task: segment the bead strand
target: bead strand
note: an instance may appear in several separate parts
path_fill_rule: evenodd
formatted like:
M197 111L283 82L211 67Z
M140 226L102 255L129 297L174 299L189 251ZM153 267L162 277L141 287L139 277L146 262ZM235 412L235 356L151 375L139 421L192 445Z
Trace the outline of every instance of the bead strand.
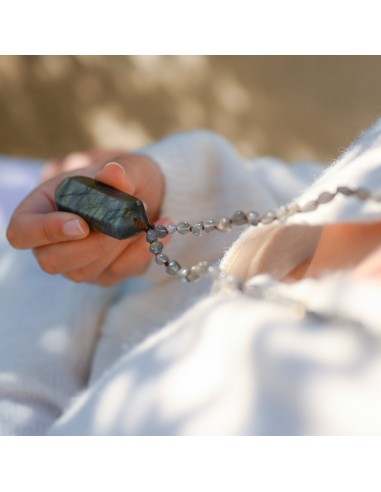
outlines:
M177 224L169 224L167 228L161 225L151 227L146 234L146 240L150 244L149 249L151 253L155 255L155 260L158 265L165 265L167 274L176 276L183 282L195 282L205 275L209 275L219 281L242 289L244 284L239 281L234 281L217 267L211 265L206 262L201 262L188 268L182 267L178 261L172 260L162 252L164 244L158 240L170 234L177 233L183 235L190 233L196 236L201 236L203 232L209 233L212 231L229 232L233 226L248 225L256 226L260 224L267 225L277 220L283 222L293 215L300 213L307 213L315 210L321 205L331 202L337 195L354 196L361 200L372 200L381 203L381 192L372 192L363 188L352 189L346 186L340 186L333 192L324 191L315 199L307 202L303 205L294 202L281 206L277 209L268 211L261 215L254 211L245 212L238 210L231 217L223 216L218 220L210 219L199 222L192 226L189 222L183 221Z
M277 220L283 222L293 215L300 213L307 213L316 209L321 205L331 202L338 194L348 197L355 196L362 201L369 200L381 203L381 192L372 192L363 188L352 189L346 186L340 186L333 192L324 191L317 198L308 202L301 206L294 202L280 207L276 210L267 212L261 215L254 211L246 213L239 211L235 212L231 218L223 217L216 221L211 219L199 222L193 226L187 222L183 221L178 224L169 224L167 228L161 225L155 227L152 225L146 234L146 239L150 244L149 249L155 256L155 262L166 267L166 271L169 275L176 276L181 282L196 282L203 276L210 276L220 288L228 289L241 292L252 297L275 303L282 307L287 308L293 317L300 319L307 317L313 322L324 323L337 323L349 326L362 327L361 323L340 316L324 314L309 310L304 304L279 294L276 289L255 285L252 279L242 281L223 271L216 265L212 265L204 261L185 269L176 260L172 260L166 255L162 253L163 243L157 240L175 233L184 234L191 233L198 236L204 232L208 233L217 230L224 232L230 231L233 225L249 225L256 226L260 224L267 225Z
M233 226L248 225L256 226L260 224L267 225L277 220L283 222L290 217L299 213L306 213L316 210L320 205L328 203L334 199L337 195L341 194L345 196L355 196L362 201L368 199L379 202L381 202L381 193L375 192L371 192L363 188L352 189L344 186L340 186L333 192L324 191L315 199L307 202L301 206L294 202L281 206L277 209L268 211L261 215L253 210L246 213L240 210L236 211L231 217L224 216L217 220L211 219L199 222L193 226L188 222L181 222L178 224L170 224L168 227L168 233L173 234L177 232L184 235L189 233L199 236L204 232L218 231L225 232L229 232Z
M165 237L169 234L170 225L166 228L160 225L146 232L146 238L147 242L150 243L149 249L151 253L155 255L155 260L156 264L166 267L166 272L170 275L177 276L181 282L195 282L201 278L201 276L210 275L215 279L220 275L218 274L225 275L216 267L212 267L208 262L204 261L200 262L196 265L194 265L189 268L183 268L178 261L172 260L166 255L162 253L163 245L158 239ZM188 228L188 223L183 223L185 227L179 229L182 231L186 228ZM174 232L174 228L172 228L172 233Z

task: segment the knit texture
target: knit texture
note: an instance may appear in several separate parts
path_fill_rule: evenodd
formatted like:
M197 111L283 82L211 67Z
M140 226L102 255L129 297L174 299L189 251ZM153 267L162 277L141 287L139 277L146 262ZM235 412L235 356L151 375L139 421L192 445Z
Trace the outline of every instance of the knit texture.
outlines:
M217 261L223 257L222 267L239 275L255 275L258 283L273 286L317 309L345 312L361 319L369 328L364 332L344 329L341 325L322 326L310 320L296 319L292 313L271 303L250 298L239 293L211 290L210 282L205 280L193 285L181 285L154 263L142 278L129 280L117 289L105 289L71 283L60 277L51 277L39 271L30 253L13 251L5 244L1 244L0 285L1 338L0 351L0 430L4 434L106 435L125 434L157 435L381 433L379 386L381 371L378 352L370 341L379 338L378 320L381 314L374 285L366 282L356 284L344 275L287 285L276 281L280 264L289 267L315 249L318 227L327 222L380 220L381 214L375 207L354 200L350 206L337 199L315 211L291 220L290 225L235 228L229 236L216 231L202 237L174 236L165 253L187 266L202 260ZM291 167L271 158L244 161L225 139L205 130L175 135L140 151L158 162L166 178L166 193L162 214L191 222L232 214L237 209L265 212L295 199L306 201L319 190L345 184L381 187L377 165L380 128L378 124L322 176L323 166L306 162ZM298 250L291 227L304 227ZM371 310L356 301L371 300Z

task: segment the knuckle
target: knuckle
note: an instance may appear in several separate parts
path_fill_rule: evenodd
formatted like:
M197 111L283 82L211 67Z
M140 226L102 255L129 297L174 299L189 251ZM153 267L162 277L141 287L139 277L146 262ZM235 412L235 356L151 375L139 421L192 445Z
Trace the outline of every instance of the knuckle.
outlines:
M41 269L46 273L51 274L55 274L59 273L57 266L54 260L51 255L42 248L38 248L33 250L33 253Z
M107 267L97 278L102 282L106 280L107 285L115 285L123 281L127 276L125 270L125 262L119 258L110 263Z
M77 283L97 283L97 280L99 276L99 272L92 270L91 267L82 267L84 268L79 268L70 272L65 276L71 280Z
M141 274L146 272L148 268L151 263L151 261L146 262L144 265L143 264L139 273L141 273Z
M94 234L95 239L94 250L96 256L100 258L101 258L109 252L111 248L110 242L110 238L106 237L102 234L97 232L95 236Z
M10 223L7 229L6 233L6 237L8 241L14 248L18 248L19 244L18 242L18 238L17 231L14 225L14 223Z
M136 266L139 270L142 269L145 271L153 261L154 257L154 255L148 251L144 251L141 256L140 262L136 264Z
M104 287L112 287L118 285L120 282L121 284L121 279L117 279L109 277L107 278L100 278L95 281L91 282Z
M121 265L120 262L116 261L109 266L108 270L108 274L112 277L118 279L119 279L120 282L125 276L123 271L122 273Z
M17 249L25 249L25 234L23 233L23 229L22 225L18 219L15 217L11 219L11 220L6 231L6 237L11 246Z
M42 226L41 233L45 241L46 240L48 242L55 242L57 239L57 234L55 230L45 222L42 222Z
M152 261L146 260L145 262L141 262L140 264L135 267L132 273L134 275L140 275L146 272L151 262Z
M150 263L150 257L148 258L139 258L134 264L130 264L126 265L121 261L116 261L109 266L108 272L111 277L115 278L115 282L120 282L129 277L134 275L138 275L142 274L147 270Z
M97 277L93 282L104 287L112 287L120 284L125 280L126 276L122 275L112 275L109 270L107 270Z
M82 283L86 281L87 279L85 273L80 270L72 272L64 275L64 277L76 283Z

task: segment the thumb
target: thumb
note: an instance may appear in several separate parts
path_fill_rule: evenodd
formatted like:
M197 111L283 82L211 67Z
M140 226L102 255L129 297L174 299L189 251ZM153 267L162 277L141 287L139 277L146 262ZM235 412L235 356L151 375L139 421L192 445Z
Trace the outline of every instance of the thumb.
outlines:
M25 211L15 214L11 220L7 230L7 239L12 246L17 249L28 249L60 242L85 238L89 233L89 227L85 221L80 217L74 214L63 212L54 212L45 214Z

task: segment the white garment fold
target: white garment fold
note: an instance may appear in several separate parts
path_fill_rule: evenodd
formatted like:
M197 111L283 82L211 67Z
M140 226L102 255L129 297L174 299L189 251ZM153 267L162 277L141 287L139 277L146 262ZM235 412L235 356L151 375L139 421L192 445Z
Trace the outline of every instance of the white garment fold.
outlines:
M3 234L11 216L16 207L29 192L41 182L43 164L43 160L32 159L28 159L10 156L0 156L0 234Z
M0 295L1 329L0 360L5 362L0 373L6 383L0 383L0 428L3 433L47 433L60 435L107 434L348 434L381 433L381 410L379 346L379 290L371 283L357 283L343 275L285 285L276 280L315 249L321 225L334 222L381 220L381 208L352 198L347 201L337 198L312 213L296 215L285 224L236 229L229 235L216 232L200 238L176 235L166 248L167 255L188 266L201 260L216 261L223 257L222 268L242 277L257 275L256 282L269 282L286 295L292 296L317 309L339 311L360 318L366 329L357 331L338 324L320 325L312 319L295 319L294 313L267 301L253 299L238 292L210 291L211 284L206 280L194 285L179 284L154 263L140 280L140 288L127 282L119 288L111 290L70 283L64 279L39 272L31 254L12 251L2 244L3 269L0 273ZM263 158L244 162L225 139L205 130L175 135L139 151L150 156L160 165L167 181L163 214L192 222L231 214L238 209L263 212L297 199L303 204L322 190L333 189L338 185L363 186L380 189L381 168L377 161L381 147L380 121L322 175L323 166L311 163L287 165L277 159Z

